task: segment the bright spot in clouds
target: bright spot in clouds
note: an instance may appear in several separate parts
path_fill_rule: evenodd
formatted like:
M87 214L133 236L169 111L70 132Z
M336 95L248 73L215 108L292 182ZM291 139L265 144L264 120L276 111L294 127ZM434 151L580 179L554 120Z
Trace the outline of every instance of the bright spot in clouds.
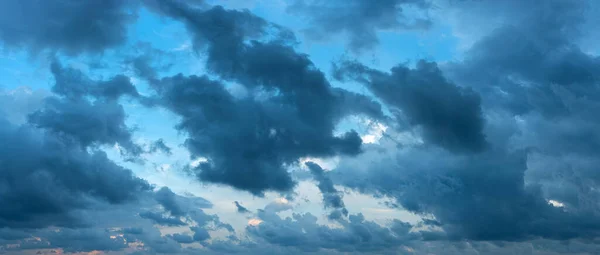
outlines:
M558 201L554 200L548 200L548 203L553 206L555 207L559 207L560 208L564 207L564 204Z
M253 218L254 219L250 219L248 222L248 225L251 226L256 226L260 225L263 221L259 219Z
M368 120L367 123L369 128L367 134L362 136L361 138L363 142L367 144L372 143L376 143L378 142L380 138L382 138L388 127L380 123L371 121L372 120Z
M190 165L192 167L197 167L202 163L208 162L208 159L203 157L200 157L196 159L191 162Z

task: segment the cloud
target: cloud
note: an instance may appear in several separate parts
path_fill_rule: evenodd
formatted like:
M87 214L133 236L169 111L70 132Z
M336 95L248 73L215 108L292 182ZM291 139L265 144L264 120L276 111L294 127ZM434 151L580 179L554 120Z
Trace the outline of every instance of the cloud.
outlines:
M170 147L166 145L163 139L158 139L151 144L149 149L148 152L150 153L154 153L159 151L167 155L172 155L172 151Z
M396 112L396 119L402 129L403 124L422 128L422 136L425 141L442 147L450 151L459 152L478 152L484 150L486 146L485 136L483 130L485 122L481 112L481 100L478 94L469 89L456 86L445 78L435 62L419 61L414 69L405 66L399 65L391 69L390 74L369 68L359 63L353 62L343 62L335 67L334 74L339 80L355 79L363 84L389 107Z
M108 101L113 101L118 99L123 96L127 95L133 97L140 96L128 77L121 75L117 75L106 81L95 81L86 76L82 71L72 68L64 67L57 60L53 60L51 64L50 69L55 81L52 91L57 94L72 100L79 99L84 96L91 96Z
M163 206L167 189L163 187L155 192L148 192L140 193L137 200L119 204L95 204L77 211L76 215L87 220L85 226L56 226L38 229L5 227L0 228L0 250L12 252L51 252L51 250L58 250L69 253L98 251L107 253L114 252L123 253L140 252L146 254L162 253L175 254L191 254L199 252L181 245L192 244L198 245L200 241L205 246L207 240L217 241L222 239L218 237L212 237L211 233L222 229L234 233L233 228L229 225L220 221L218 216L206 214L196 206L200 197L181 196L173 193L172 200L177 202L179 208L192 208L192 210L183 209L186 214L182 217L176 218L166 211L152 211ZM165 235L160 233L165 229L157 225L147 217L157 220L159 224L177 226L174 233ZM190 231L194 232L195 239L188 235Z
M95 81L91 80L78 70L61 67L59 63L53 61L51 68L55 81L52 91L61 97L48 97L45 101L44 107L30 115L28 119L31 124L39 128L45 129L78 144L83 148L91 146L104 145L112 146L116 144L123 148L132 156L139 156L143 149L132 141L131 129L125 125L126 114L122 106L117 100L124 95L138 96L137 91L125 76L116 76L107 81ZM96 100L91 101L86 98L90 97Z
M554 0L537 2L512 0L502 1L456 1L434 0L431 5L437 7L434 20L448 24L452 29L453 35L460 39L463 50L467 50L475 43L495 30L504 26L525 27L552 28L556 29L541 31L547 38L547 44L555 40L557 34L564 34L575 42L585 41L585 38L594 38L598 35L591 28L597 21L597 8L595 1L568 1Z
M176 234L171 235L167 235L174 240L179 243L186 244L192 243L195 242L195 241L192 236L181 234L176 233Z
M334 187L333 183L329 177L319 165L313 162L306 162L305 164L308 168L317 182L317 186L321 192L323 197L323 203L325 208L332 208L336 210L329 214L329 219L337 219L342 216L348 216L348 212L346 208L342 199L342 194Z
M155 82L158 77L158 73L162 71L168 71L174 64L177 60L176 56L174 53L155 48L149 43L139 42L132 47L132 52L126 52L123 63L131 66L132 70L136 75L145 80L151 82L149 83Z
M101 251L107 252L108 251L118 251L127 247L125 240L119 236L113 236L111 239L111 234L108 230L94 229L73 229L64 228L54 231L46 231L39 236L49 243L49 248L60 248L65 252L78 252Z
M547 224L562 229L568 228L573 231L536 230L531 235L555 239L576 238L588 238L597 234L597 206L587 203L597 198L596 192L591 192L598 183L591 170L599 143L598 136L590 131L597 128L599 123L591 114L598 109L597 99L600 91L597 85L600 63L597 56L586 53L579 46L590 10L586 10L592 2L544 1L531 8L530 3L518 1L484 2L476 4L472 7L484 9L506 22L483 36L465 54L464 59L443 67L450 78L476 90L482 96L482 107L488 116L494 116L496 123L490 126L489 133L496 146L528 150L522 184L526 189L537 190L536 199L543 202L554 201L564 204L558 215L546 216ZM594 227L582 228L581 222ZM472 18L487 19L484 14ZM532 232L534 228L525 231Z
M32 102L33 107L25 112L8 105L0 112L21 115L29 114L26 123L19 122L9 123L0 114L0 136L4 142L0 146L0 159L2 163L0 178L3 187L0 191L0 226L15 229L42 229L48 227L61 227L78 228L92 226L93 222L82 211L103 206L117 206L134 202L152 188L146 181L135 176L132 171L116 164L108 158L105 152L99 149L96 145L109 144L117 142L128 148L136 148L132 142L130 134L124 124L124 113L122 107L115 101L123 94L136 94L135 89L126 78L118 76L108 81L92 81L78 71L62 68L58 63L54 63L51 68L56 82L52 89L57 96L45 96L42 104L35 104L39 98L37 93L11 93L10 97ZM92 104L88 99L96 99Z
M477 154L452 154L453 147L442 146L446 151L418 145L397 147L395 143L384 139L384 145L365 146L365 153L357 158L344 158L331 174L333 180L359 191L395 199L400 207L423 216L435 218L434 230L421 232L426 240L480 240L532 242L536 239L563 240L592 239L599 234L597 207L588 202L597 199L597 195L591 191L597 182L591 172L598 139L590 130L597 126L597 121L588 114L599 107L593 102L598 92L595 70L600 66L596 57L582 52L575 42L580 17L571 14L578 12L582 6L576 3L560 1L545 1L540 8L524 8L519 1L494 2L487 1L473 5L487 5L487 12L497 12L492 6L509 4L511 12L497 15L516 16L519 23L510 22L487 33L466 52L463 60L445 64L441 67L448 78L447 84L456 82L480 95L472 108L464 105L455 109L479 109L468 111L486 125L473 125L461 124L460 131L479 130L473 133L485 138L487 148ZM372 70L358 64L345 64L342 73L371 86L383 83L391 75ZM427 103L427 109L436 109L436 103L452 97L457 93L446 91L440 100L418 100ZM402 77L409 77L413 70L400 67ZM392 95L389 90L379 94L372 88L377 97ZM424 140L434 144L444 145L430 138L424 135ZM431 73L419 81L426 81L437 75ZM410 118L411 111L398 107ZM444 105L443 110L454 109L451 105ZM464 102L469 102L469 96L462 96ZM467 142L455 143L467 148ZM563 206L554 206L550 201L558 202ZM415 96L409 92L403 91L405 95ZM447 127L453 124L435 125ZM428 83L422 82L419 89ZM462 116L454 113L447 116ZM462 101L457 98L451 102Z
M254 226L247 226L247 231L252 237L259 238L269 243L284 247L293 247L303 252L323 252L330 249L342 252L357 252L370 253L396 249L408 244L413 240L420 238L418 233L409 232L411 225L394 219L390 228L383 227L371 221L367 221L362 214L350 215L348 220L338 220L342 228L319 225L316 217L309 213L301 214L295 213L290 217L283 219L274 213L265 210L259 211L258 215L262 222Z
M194 238L195 241L204 241L210 237L208 230L213 230L224 229L231 232L235 232L232 226L220 221L218 216L206 214L201 208L212 208L212 204L202 198L193 196L189 197L180 196L174 193L167 187L162 187L153 194L154 200L160 204L162 210L153 209L139 213L139 217L150 220L155 224L163 226L178 227L187 226L195 233Z
M249 213L250 211L239 203L238 201L234 201L234 203L237 209L237 212L242 213Z
M237 98L230 94L224 83L204 77L179 75L163 78L154 84L162 105L181 116L182 120L176 128L189 134L186 145L194 157L205 157L210 159L191 170L203 181L227 185L259 195L266 191L288 192L296 185L285 168L305 157L326 157L340 154L353 155L360 153L361 139L355 131L349 131L339 136L334 135L336 124L344 117L351 114L383 116L379 105L366 97L331 87L324 74L317 69L306 55L297 53L289 44L289 32L246 11L226 10L218 6L203 11L175 2L162 2L162 10L176 19L183 21L194 38L194 47L198 50L207 49L207 69L227 81L236 82L252 92L249 97ZM277 39L266 42L252 41L246 45L245 40L267 36L267 30L274 30L273 34ZM348 107L348 98L360 99L355 107Z
M176 199L176 194L171 191L168 187L163 187L156 191L155 196L156 201L163 207L165 211L167 211L172 215L177 216L181 216L185 214L185 212L181 207Z
M140 217L151 220L154 223L159 225L168 226L183 226L187 225L187 224L177 217L165 216L161 213L151 212L147 211L149 212L144 212L140 213Z
M70 55L77 55L85 52L100 53L109 48L123 44L126 40L127 27L131 21L135 20L135 15L131 13L128 2L113 0L96 2L64 1L53 2L30 0L10 0L4 2L0 12L0 40L5 48L12 49L24 49L33 54L46 50L64 53Z
M0 146L0 159L3 163L0 172L0 180L4 187L0 191L0 226L37 228L54 225L65 226L76 226L84 223L70 213L74 210L88 207L92 201L102 201L115 204L123 203L136 198L138 193L149 189L149 184L145 181L134 176L131 171L120 166L109 160L104 152L98 151L89 152L83 148L67 143L60 138L49 133L45 133L27 126L14 126L4 121L0 130L0 136L4 142Z
M598 254L597 238L600 233L598 155L600 144L598 113L600 59L583 46L588 41L593 1L461 1L452 6L436 1L330 2L302 1L289 10L308 19L310 37L349 35L351 50L358 52L375 47L378 32L431 25L436 19L412 19L410 6L422 11L448 12L452 19L446 19L455 34L467 31L474 43L458 58L449 62L418 61L414 66L400 65L384 72L353 61L338 62L333 76L341 81L359 81L373 97L334 88L306 54L298 52L298 41L290 31L249 12L181 0L143 0L144 7L165 18L184 24L191 36L190 47L206 61L205 75L162 74L171 67L173 54L138 43L135 52L116 56L115 62L133 67L141 86L149 85L148 97L141 95L127 76L118 74L95 80L87 74L54 61L49 67L54 81L50 94L43 91L2 90L0 99L0 253L39 252L157 254L303 254L391 253L422 254ZM305 206L280 198L254 213L235 201L237 211L246 215L218 211L227 201L214 204L200 197L177 194L165 186L157 189L128 169L111 161L102 148L116 144L131 156L161 151L170 155L172 141L160 139L142 147L133 142L133 131L126 123L123 100L132 100L146 107L163 108L176 114L175 128L186 136L185 146L196 161L185 169L195 180L227 186L261 196L272 190L291 201L296 182L311 173L323 198L324 215L297 211ZM136 4L59 2L54 7L43 3L8 1L0 14L0 41L7 50L24 49L32 54L48 51L70 56L86 53L97 53L124 43L125 28L135 13ZM339 186L390 201L385 204L422 220L411 224L394 219L368 221L372 214L348 214L349 195L340 193ZM377 142L365 141L342 121L356 118L379 124ZM315 163L305 163L310 172L289 173L311 159L332 160L337 163L326 171ZM251 217L244 231L238 232L225 221ZM27 10L30 20L15 16Z
M429 1L423 0L386 0L382 1L354 0L349 1L335 0L331 1L311 0L299 0L288 7L288 12L305 17L309 27L305 31L309 39L325 40L336 34L346 34L349 38L348 48L356 52L374 48L379 42L378 32L383 31L390 31L406 29L428 29L433 25L426 12L430 7ZM418 14L411 18L411 14Z
M360 159L341 161L339 168L345 171L336 178L349 187L368 193L379 194L394 198L402 208L424 216L431 215L440 223L446 239L495 240L522 240L533 237L570 239L575 234L566 227L574 228L579 224L574 224L577 217L549 205L535 186L529 186L524 184L524 175L526 168L526 158L524 153L507 153L499 151L490 151L474 156L454 156L447 152L421 148L406 148L397 152L370 158L371 164L359 163ZM593 235L594 231L581 228L577 233L582 236ZM596 224L594 219L586 224ZM374 151L371 157L380 154ZM372 171L365 171L368 166Z

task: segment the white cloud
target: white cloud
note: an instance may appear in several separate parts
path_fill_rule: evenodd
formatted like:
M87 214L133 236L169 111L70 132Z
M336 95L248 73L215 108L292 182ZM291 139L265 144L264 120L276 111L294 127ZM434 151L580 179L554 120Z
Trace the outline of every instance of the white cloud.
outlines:
M558 202L560 201L552 200L548 200L548 202L547 200L548 204L552 205L552 206L561 208L564 207L564 203Z

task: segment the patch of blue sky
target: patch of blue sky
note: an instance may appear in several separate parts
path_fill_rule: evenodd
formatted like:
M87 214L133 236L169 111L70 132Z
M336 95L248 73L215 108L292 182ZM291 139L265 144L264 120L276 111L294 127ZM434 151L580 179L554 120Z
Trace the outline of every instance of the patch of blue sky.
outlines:
M14 50L4 49L0 47L0 88L8 90L24 86L34 89L47 89L51 85L47 79L49 74L45 65L48 63L47 59L29 55L25 50Z

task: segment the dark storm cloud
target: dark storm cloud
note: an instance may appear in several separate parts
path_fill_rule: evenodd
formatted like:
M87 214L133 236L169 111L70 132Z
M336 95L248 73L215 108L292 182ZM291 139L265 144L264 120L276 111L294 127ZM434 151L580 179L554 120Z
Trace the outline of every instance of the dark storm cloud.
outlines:
M29 116L29 122L37 127L45 129L74 142L80 144L83 148L98 145L107 145L111 146L117 143L128 153L133 156L137 156L142 153L142 148L132 141L131 129L125 125L126 114L122 106L117 100L123 95L138 96L137 91L126 76L118 75L107 81L94 81L90 79L80 71L70 68L65 68L56 62L52 62L51 69L55 82L52 91L61 97L47 97L44 107ZM87 98L96 99L92 101Z
M9 0L3 2L0 11L0 44L9 49L24 49L34 54L44 50L56 51L70 55L75 55L85 52L99 53L110 47L118 46L126 41L126 32L128 24L135 19L135 15L131 13L129 6L133 1L110 0L104 1L78 1L74 0L58 1L23 0Z
M345 161L338 168L344 170L335 178L349 187L368 193L383 195L393 198L405 209L421 215L433 215L444 232L429 236L434 239L505 240L516 241L534 238L567 239L578 237L592 237L599 234L600 220L586 212L573 212L554 207L548 204L537 185L525 185L526 157L524 153L508 154L498 151L490 151L474 156L463 156L457 157L447 152L421 148L407 148L397 152L383 153L376 151L368 152L370 163L362 162L366 159L354 159Z
M329 216L330 219L337 219L342 216L347 216L348 212L345 206L342 198L342 194L335 188L332 181L329 177L327 173L317 164L312 162L306 162L305 164L309 169L312 174L323 197L323 203L326 208L331 208L336 209Z
M132 97L137 97L139 95L136 89L130 81L129 78L123 75L117 75L105 81L101 80L97 81L92 80L81 71L76 69L62 66L58 61L54 60L51 64L50 69L55 81L52 91L57 94L63 96L68 99L79 99L85 96L91 96L109 101L113 101L119 99L121 96L128 95Z
M372 69L355 62L344 62L335 68L335 76L342 80L349 78L362 82L374 95L382 100L389 107L396 111L396 118L401 123L405 118L408 124L423 128L422 136L425 141L442 147L450 151L461 152L478 152L483 150L486 145L485 135L483 134L484 120L482 116L479 96L471 90L459 87L445 78L435 62L419 61L414 69L400 65L391 69L390 73L386 73Z
M429 1L423 0L383 0L379 1L359 0L333 0L329 1L319 0L298 0L288 7L288 12L292 14L297 14L306 17L310 28L306 29L307 36L312 39L324 40L336 34L346 34L349 38L349 47L354 51L359 51L372 48L379 43L379 39L377 33L381 31L385 31L405 29L429 29L432 25L432 21L425 15L422 12L426 12L430 6ZM413 8L413 12L421 12L419 17L412 17L406 13L405 7Z
M560 202L568 213L569 221L558 217L553 224L566 224L560 228L570 228L572 237L589 237L597 235L599 214L597 205L593 202L600 196L594 191L599 184L597 161L600 137L593 130L600 128L600 123L595 116L600 106L597 102L600 97L600 61L598 57L582 50L578 43L586 32L586 19L594 18L587 10L594 1L538 1L535 9L526 1L508 1L495 3L480 3L477 8L487 8L495 6L500 10L508 9L513 11L502 14L506 24L494 30L473 45L461 62L449 64L446 68L451 78L472 87L482 95L484 107L490 112L517 116L511 120L507 119L505 125L515 125L516 132L510 137L510 146L514 148L525 148L530 150L527 160L527 170L524 176L526 184L539 187L539 196ZM563 238L570 235L561 235L553 238ZM583 228L580 223L590 227ZM549 229L544 234L552 233Z
M176 199L177 199L176 194L172 192L169 188L165 187L161 187L155 194L155 198L158 203L163 207L165 211L167 211L172 215L177 216L181 216L185 214L185 211L181 207Z
M86 100L70 101L54 98L50 98L46 100L45 108L30 115L29 122L37 127L46 129L54 133L58 136L63 136L66 140L74 142L80 145L84 148L89 146L100 145L113 145L117 143L126 150L134 155L138 155L142 152L140 147L131 141L131 135L130 131L124 123L126 116L123 108L120 104L113 102L108 102L96 101L92 103Z
M114 145L139 153L145 151L133 143L119 99L142 98L126 76L118 75L103 81L93 81L80 72L52 64L55 97L49 97L22 127L18 116L31 113L34 109L12 110L12 96L0 94L0 120L6 114L12 123L0 122L0 252L20 252L24 249L51 248L68 252L121 251L132 243L144 243L137 249L139 254L169 253L186 254L298 254L309 252L324 254L356 253L473 254L598 254L597 238L600 234L599 176L600 122L599 58L578 47L585 1L474 1L457 9L458 16L477 16L477 25L501 16L498 29L490 30L458 62L441 64L423 61L414 68L399 65L386 73L351 62L341 64L337 76L360 81L393 112L398 128L389 128L377 144L363 144L355 131L334 135L338 121L359 114L393 125L382 113L381 106L369 97L332 87L308 57L294 50L294 38L286 30L244 11L230 11L221 7L193 6L187 1L146 0L146 7L184 23L192 35L195 51L207 53L207 68L213 77L176 75L160 78L161 65L155 65L162 53L156 52L125 60L156 92L153 102L179 115L178 129L189 135L185 144L194 158L205 157L210 160L190 170L203 181L224 184L259 195L266 191L291 191L295 183L286 169L305 157L341 156L338 168L326 172L313 162L307 164L323 196L324 206L334 210L329 216L335 226L318 224L316 215L294 213L286 218L277 214L293 208L289 203L272 203L256 214L262 222L245 228L249 236L236 239L233 227L201 209L213 206L202 198L177 195L166 187L151 193L149 184L108 159L97 145ZM349 32L354 50L372 47L376 41L375 31L402 28L404 21L389 13L405 13L395 7L401 1L369 2L373 9L352 9L367 2L312 2L296 8L314 23L324 24L321 33ZM394 205L426 218L417 226L393 219L384 226L365 219L362 214L348 215L336 183L376 197L392 198ZM85 51L100 51L104 47L58 42L44 43L22 43L24 48L57 50L73 54ZM408 126L422 136L424 145L401 136ZM186 228L185 233L162 235L160 225ZM0 16L0 38L9 48L15 46L5 39L4 20L13 19ZM161 139L147 148L150 152L170 150ZM228 240L215 240L211 231L229 231ZM231 86L243 87L247 96L230 92ZM146 200L141 204L127 204L143 194ZM42 95L32 95L35 108ZM238 212L249 211L236 201ZM80 34L79 42L90 39ZM93 4L77 3L82 8ZM190 244L204 248L186 248Z
M144 181L134 176L131 171L115 164L109 160L104 152L98 151L89 152L84 148L73 146L50 133L45 133L25 126L17 127L3 121L0 130L0 135L2 142L0 146L0 160L2 164L0 168L0 181L3 187L0 191L0 226L17 227L30 227L35 228L53 225L74 226L83 224L70 213L75 209L86 208L94 199L115 204L127 202L135 198L139 192L149 189L149 185Z
M291 46L288 32L249 13L224 9L218 6L203 11L174 1L160 1L158 9L174 18L184 22L194 37L194 47L198 50L206 49L208 57L207 66L210 71L229 82L235 82L245 87L251 94L245 98L233 97L224 84L204 77L178 75L161 79L154 86L166 107L183 117L177 128L189 134L186 145L194 157L208 157L209 161L191 170L203 181L225 184L259 195L268 190L279 191L289 191L295 185L285 167L296 163L299 158L310 156L325 157L339 154L354 155L360 153L361 139L355 131L349 131L339 137L333 134L336 125L343 117L353 114L372 115L379 118L383 115L378 104L362 96L339 89L333 89L324 76L305 55L297 53ZM248 39L263 37L272 34L276 39L266 42L253 41L245 44ZM348 107L347 98L361 99L357 103L366 107Z
M525 17L520 17L521 25L511 24L496 29L476 43L468 52L464 61L448 67L452 78L470 85L481 92L487 104L505 109L520 115L538 111L546 117L567 116L580 113L582 109L573 109L568 97L596 99L600 97L598 86L600 67L600 59L596 56L590 55L582 51L576 43L582 18L578 16L586 6L584 1L544 1L539 11L533 10Z
M234 98L221 83L202 77L192 76L188 77L178 76L162 79L160 91L164 103L168 108L184 117L178 128L187 132L190 136L185 144L192 154L209 158L210 162L202 163L194 170L202 180L229 185L258 194L266 190L288 191L294 184L284 165L296 162L299 158L307 156L328 156L340 153L352 155L360 151L361 140L356 132L349 132L339 138L332 135L334 126L331 119L326 123L315 123L313 115L324 111L312 112L304 119L297 112L297 108L278 97L263 102L251 98L243 99Z
M120 143L124 148L137 153L139 147L132 142L130 132L124 124L125 113L116 100L123 94L137 95L136 91L126 77L118 76L106 81L92 81L79 72L69 68L63 68L56 62L50 67L56 81L52 90L58 97L48 96L40 106L20 113L24 109L13 109L13 105L6 105L0 112L21 115L31 112L27 118L29 123L21 123L15 120L13 125L4 120L4 115L0 116L2 124L0 135L3 142L0 146L0 181L3 187L0 192L0 226L15 228L41 228L49 226L61 226L74 227L91 224L86 218L82 218L81 211L99 204L123 204L134 200L150 189L150 185L145 181L134 176L132 172L112 162L103 151L97 150L96 145ZM39 100L37 93L12 93L11 98L31 96L32 106Z
M368 157L342 161L336 179L357 190L393 198L405 209L423 215L432 215L435 219L434 226L442 228L443 232L423 232L423 237L429 240L450 239L528 241L539 239L568 240L573 239L592 239L600 235L600 215L594 202L599 196L594 191L598 185L596 157L599 146L598 137L592 130L598 127L598 122L592 113L598 110L598 58L582 51L575 43L581 18L577 15L585 5L585 1L538 1L535 8L527 1L482 1L474 4L486 10L485 14L494 15L497 10L509 10L505 15L516 19L482 37L466 54L463 61L446 64L443 68L451 79L471 88L481 94L481 110L486 118L486 125L482 130L489 145L486 151L473 155L456 155L426 147L406 147L394 152L394 143L388 144L388 151L377 148L366 148ZM354 74L369 71L360 65L344 66ZM550 205L549 200L561 203L556 206ZM376 84L371 74L369 85Z

